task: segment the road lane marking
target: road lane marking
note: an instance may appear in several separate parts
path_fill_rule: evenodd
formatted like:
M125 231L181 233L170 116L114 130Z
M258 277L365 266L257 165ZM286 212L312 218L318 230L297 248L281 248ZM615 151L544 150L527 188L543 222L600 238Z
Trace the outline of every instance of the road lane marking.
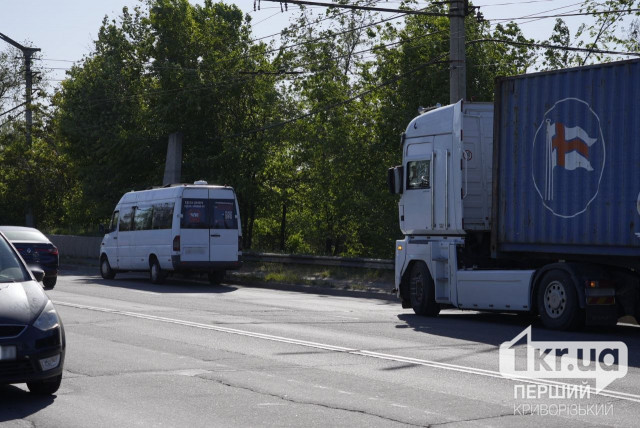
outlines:
M143 294L161 295L162 293L155 292L142 290L128 289L124 288L127 290L131 292Z
M539 385L550 385L564 387L573 387L575 384L543 379L515 378L501 376L500 372L489 370L428 360L381 353L297 339L260 333L237 329L146 314L99 307L90 306L58 301L53 302L57 305L105 313L116 314L129 317L186 326L272 341L319 349L384 360L459 372L500 379ZM632 402L640 403L640 395L603 389L599 394L595 394L595 388L589 386L581 385L587 388L596 396L604 396Z

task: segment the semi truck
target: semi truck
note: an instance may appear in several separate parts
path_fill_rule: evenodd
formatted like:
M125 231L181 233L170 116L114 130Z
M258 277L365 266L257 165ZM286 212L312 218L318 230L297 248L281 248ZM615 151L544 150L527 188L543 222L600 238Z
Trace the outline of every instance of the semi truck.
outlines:
M632 60L496 79L494 103L460 102L427 110L412 119L402 137L402 165L390 168L387 179L391 193L399 194L399 222L404 238L395 242L395 288L403 308L411 308L418 315L436 316L442 308L536 314L548 329L574 329L584 325L615 325L622 316L634 321L640 313L640 97L640 61Z

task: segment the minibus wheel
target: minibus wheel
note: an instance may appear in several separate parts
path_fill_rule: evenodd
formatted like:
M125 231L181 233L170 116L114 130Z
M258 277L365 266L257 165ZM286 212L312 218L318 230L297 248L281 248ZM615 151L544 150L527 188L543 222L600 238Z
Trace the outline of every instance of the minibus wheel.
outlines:
M166 276L162 270L158 261L157 258L153 257L150 263L150 279L153 284L161 284L164 280Z
M210 272L208 273L208 277L210 284L215 285L220 285L224 279L225 275L225 271L223 270L221 271L216 271Z

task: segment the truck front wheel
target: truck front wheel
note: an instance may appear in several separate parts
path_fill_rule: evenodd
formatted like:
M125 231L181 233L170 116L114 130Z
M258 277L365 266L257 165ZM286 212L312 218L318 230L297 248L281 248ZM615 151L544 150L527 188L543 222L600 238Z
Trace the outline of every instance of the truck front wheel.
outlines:
M584 321L584 314L580 309L574 282L567 272L560 270L552 270L544 275L539 285L537 296L537 300L538 312L545 327L558 330L570 330L578 328Z
M417 315L430 316L437 316L440 310L439 306L435 300L435 289L433 280L425 264L421 262L416 262L411 269L409 290L411 305L414 311Z

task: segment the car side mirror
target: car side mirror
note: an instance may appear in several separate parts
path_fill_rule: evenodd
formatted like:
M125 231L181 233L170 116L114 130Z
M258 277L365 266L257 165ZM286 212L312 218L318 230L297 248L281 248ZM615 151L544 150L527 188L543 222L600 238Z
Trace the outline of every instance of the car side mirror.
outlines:
M29 268L32 274L38 282L42 282L45 276L45 272L40 267L36 266L29 266Z
M99 233L102 235L104 235L106 231L105 225L103 224L99 224Z

